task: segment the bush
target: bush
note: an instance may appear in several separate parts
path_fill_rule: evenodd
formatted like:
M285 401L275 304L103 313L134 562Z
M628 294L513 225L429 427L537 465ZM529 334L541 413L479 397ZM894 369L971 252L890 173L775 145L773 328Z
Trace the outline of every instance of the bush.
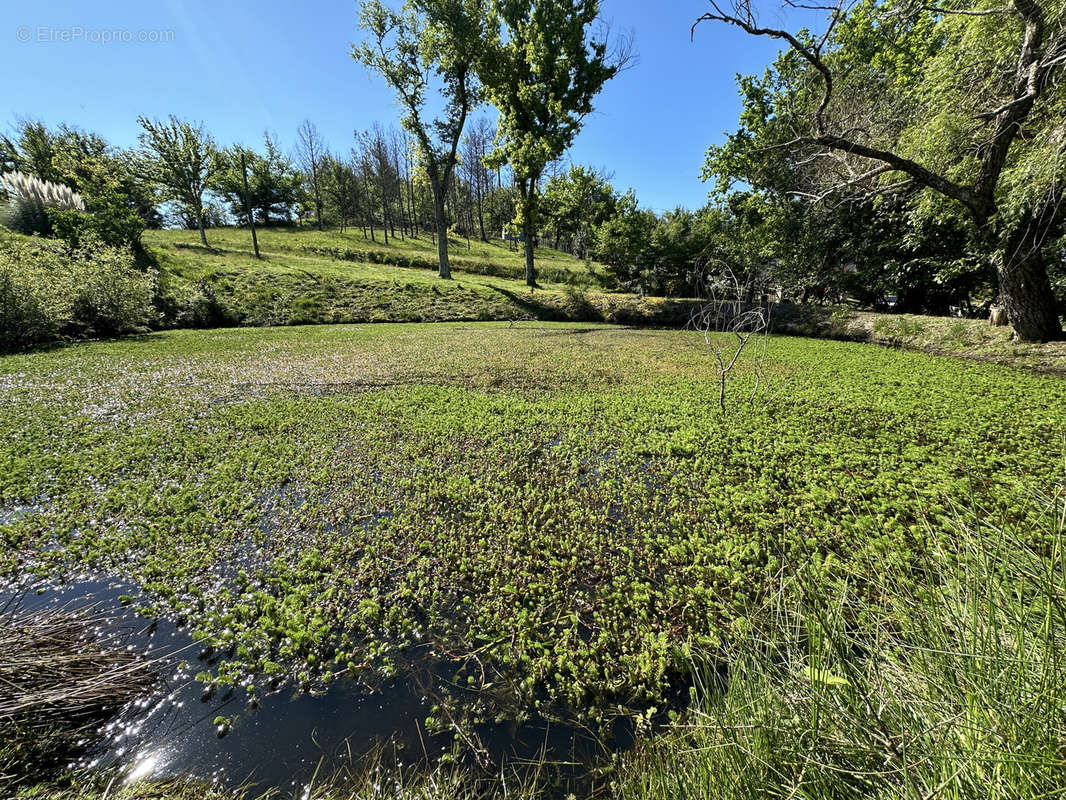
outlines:
M114 194L94 198L91 205L91 213L73 209L47 209L46 213L49 221L52 235L63 240L72 248L78 248L84 239L93 238L111 247L139 247L141 235L144 229L144 221L138 213L123 202L122 198Z
M51 220L49 212L54 210L84 212L85 204L81 196L65 185L42 180L16 171L3 174L0 178L0 190L7 196L0 209L0 223L17 233L48 235L51 231Z
M212 285L204 279L200 279L192 293L183 302L175 317L176 324L182 327L204 328L223 327L239 324L241 316L220 298Z
M154 320L155 313L152 304L155 281L154 273L136 270L131 251L105 246L90 234L77 249L71 249L62 243L12 236L0 237L0 348L11 349L60 338L112 335L142 330Z

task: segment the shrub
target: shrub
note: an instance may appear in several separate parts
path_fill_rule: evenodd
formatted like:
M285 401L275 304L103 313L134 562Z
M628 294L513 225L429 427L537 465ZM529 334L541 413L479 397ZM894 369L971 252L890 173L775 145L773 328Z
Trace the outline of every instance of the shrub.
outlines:
M145 227L143 219L136 211L128 206L121 197L112 192L92 198L89 212L73 209L61 209L49 208L46 212L53 236L64 240L72 248L78 248L84 239L93 238L112 247L139 247L141 235Z
M231 326L240 323L240 315L220 298L212 285L204 279L200 279L192 293L183 302L175 317L175 323L182 327L207 328Z
M48 210L85 212L85 203L81 196L65 185L41 180L33 176L16 171L0 175L0 189L8 196L0 209L0 223L17 233L46 235L51 232L51 221Z
M26 247L12 247L10 242L0 240L0 349L12 349L58 338L69 298L67 287L50 273L43 259L25 256Z
M82 246L72 250L61 243L9 236L0 238L0 348L11 349L66 336L79 337L120 334L143 329L155 319L152 303L155 280L154 273L136 270L131 251L106 246L91 236L84 239Z

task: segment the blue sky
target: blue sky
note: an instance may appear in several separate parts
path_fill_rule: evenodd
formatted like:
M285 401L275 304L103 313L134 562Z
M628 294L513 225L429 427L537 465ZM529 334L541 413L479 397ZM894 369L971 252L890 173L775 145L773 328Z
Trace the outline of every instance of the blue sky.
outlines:
M355 131L376 122L391 123L397 116L390 93L349 56L349 44L358 37L356 0L310 0L298 3L253 2L246 0L162 0L152 3L112 0L96 4L66 0L38 0L32 4L12 2L0 29L0 73L5 76L0 122L5 128L21 117L39 118L50 125L65 122L100 133L119 146L136 143L137 115L164 116L170 113L205 123L220 144L261 142L262 131L270 129L288 149L303 118L314 120L332 148L347 153ZM739 110L734 74L761 71L777 50L776 42L753 39L719 24L702 24L691 43L688 32L694 19L708 7L700 0L603 0L603 13L617 31L633 31L640 62L606 86L571 152L572 161L613 170L616 188L634 187L642 204L660 211L677 205L702 206L709 187L698 179L706 148L735 126ZM120 36L143 37L160 41L115 41Z

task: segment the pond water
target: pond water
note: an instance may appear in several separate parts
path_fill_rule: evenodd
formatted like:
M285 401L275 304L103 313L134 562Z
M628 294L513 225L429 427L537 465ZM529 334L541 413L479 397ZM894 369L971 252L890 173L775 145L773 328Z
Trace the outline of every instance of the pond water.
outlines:
M434 702L417 687L435 676L401 679L372 693L351 681L337 681L324 694L310 695L285 684L266 694L257 692L257 705L253 708L244 689L208 696L194 676L211 665L188 633L167 620L146 620L127 602L138 594L136 586L94 577L61 584L36 584L0 596L0 608L18 607L24 612L74 608L93 614L97 636L109 645L138 650L157 663L160 678L156 690L132 702L101 728L100 738L73 767L126 766L131 779L196 778L231 787L249 785L259 790L276 788L288 793L309 782L318 770L324 775L382 747L404 764L431 765L456 745L450 735L430 735L422 725ZM518 764L542 754L559 763L558 777L568 791L588 782L591 766L605 755L603 746L577 729L545 723L521 725L482 725L477 731L494 764ZM632 744L632 731L620 725L613 746L624 747ZM232 722L222 736L214 721L221 715Z

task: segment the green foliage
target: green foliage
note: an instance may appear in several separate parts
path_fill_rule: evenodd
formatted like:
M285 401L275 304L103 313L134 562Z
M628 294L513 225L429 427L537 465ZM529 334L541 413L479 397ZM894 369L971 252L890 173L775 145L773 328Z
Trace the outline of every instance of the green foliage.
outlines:
M593 100L602 88L624 66L628 52L610 53L608 41L601 41L591 29L599 15L599 0L547 0L541 3L518 0L495 0L492 6L491 37L476 66L487 98L499 112L497 147L487 160L488 165L509 164L519 189L516 220L527 239L527 283L534 284L532 243L539 218L539 181L547 164L561 157L580 130L584 117L593 110Z
M109 247L90 236L84 236L79 248L71 249L59 243L13 236L0 237L0 348L13 349L66 336L77 337L111 335L143 329L155 318L153 307L154 275L136 269L130 251Z
M658 220L652 212L639 209L635 193L630 189L616 201L615 212L596 229L595 250L598 258L605 263L615 280L624 285L640 280L642 269L646 262L646 251Z
M238 324L241 320L241 316L229 306L227 302L219 297L212 283L204 279L196 281L194 290L184 298L176 314L175 323L182 327L205 328L223 327Z
M435 227L442 241L438 251L440 278L451 278L446 242L444 204L452 185L459 143L468 115L480 103L481 95L474 64L483 54L488 35L486 0L408 0L399 14L376 0L364 0L360 8L360 26L368 33L368 41L352 48L352 56L371 70L380 74L394 91L403 113L401 124L415 137L422 167L428 177L433 195ZM432 120L427 117L427 94L436 87L443 102L443 111Z
M165 122L138 117L143 132L139 135L141 149L134 157L135 168L139 176L157 188L159 200L176 204L201 227L201 241L207 244L203 232L205 208L204 194L212 185L219 169L218 150L213 140L201 124L196 126L172 116Z
M568 173L552 177L545 186L542 202L544 222L552 229L555 240L566 239L570 242L569 251L581 257L585 256L591 244L592 231L613 215L615 202L615 193L610 183L593 169L578 165L570 167Z
M743 107L737 131L708 152L704 175L723 193L742 182L770 195L786 210L781 231L801 248L785 248L784 259L793 275L819 293L839 282L834 274L844 263L866 260L856 280L844 282L861 302L877 304L888 294L896 294L903 309L943 314L952 306L970 313L1000 292L1011 307L1020 336L1053 337L1059 326L1038 251L1062 236L1062 218L1055 219L1066 169L1061 123L1064 99L1052 76L1063 64L1051 56L1062 40L1062 4L1057 0L1001 8L985 2L940 8L911 6L890 0L867 0L850 7L826 39L818 57L833 76L833 94L815 122L825 86L821 73L793 48L781 54L763 75L739 78ZM913 170L874 172L885 160L860 158L821 134L852 136L861 130L864 146L891 153L933 171L943 182L924 180ZM1026 34L1025 17L1041 18ZM811 43L817 38L804 31L798 41ZM1026 66L1026 48L1036 60ZM1020 282L1010 277L1023 272L1028 276ZM1015 264L1023 252L1027 263Z
M870 592L866 573L856 573L836 559L814 557L810 563L785 566L775 586L728 648L728 677L709 675L696 687L692 714L661 738L642 746L621 770L615 796L621 800L647 800L686 797L735 800L806 797L919 800L938 795L963 800L1006 799L1061 796L1066 759L1066 666L1062 655L1066 626L1066 601L1062 589L1066 536L1061 497L1035 500L1031 526L999 525L997 516L980 507L954 509L944 527L925 528L930 545L902 569L889 558L874 566L877 588Z
M268 133L264 138L264 153L260 154L251 149L234 146L219 153L217 170L213 179L213 186L230 204L231 214L246 225L247 219L241 161L242 153L247 167L248 193L248 202L259 223L290 222L293 207L299 201L303 179L289 158L283 154L275 140Z
M48 217L53 236L63 240L72 248L79 248L84 240L97 241L111 247L139 247L141 235L144 230L144 222L140 215L119 196L112 191L103 196L99 195L91 202L89 211L66 210L48 211Z
M56 280L45 259L39 256L41 245L33 245L13 237L1 237L0 242L0 349L13 349L57 338L68 309L67 285L62 281Z
M137 173L135 159L131 153L112 147L101 136L64 125L50 131L41 122L25 121L19 125L16 139L9 142L13 161L20 169L41 179L66 184L83 196L88 210L107 219L95 224L97 236L116 244L138 245L140 231L145 227L159 228L162 220L157 210L153 184ZM141 221L140 229L131 218L135 214Z
M1062 476L1054 433L1066 424L1064 387L1058 379L893 350L788 338L770 340L763 379L774 402L711 415L717 397L706 355L691 332L465 324L461 326L372 326L172 333L4 359L0 422L0 504L48 495L39 512L2 527L4 568L56 574L85 563L139 585L138 600L187 618L205 643L227 653L211 679L231 684L278 670L312 686L344 669L370 685L438 659L475 695L444 688L437 720L526 719L532 714L602 725L622 714L656 718L696 655L718 656L784 565L831 557L856 575L882 577L890 563L904 574L927 547L926 525L942 531L949 497L975 496L996 518L1025 529L1036 512L1026 501L1028 484L1049 487ZM236 557L248 578L232 577Z
M876 318L873 325L874 332L888 339L895 344L902 344L924 333L925 327L921 321L910 317L901 315L899 316L881 316Z

